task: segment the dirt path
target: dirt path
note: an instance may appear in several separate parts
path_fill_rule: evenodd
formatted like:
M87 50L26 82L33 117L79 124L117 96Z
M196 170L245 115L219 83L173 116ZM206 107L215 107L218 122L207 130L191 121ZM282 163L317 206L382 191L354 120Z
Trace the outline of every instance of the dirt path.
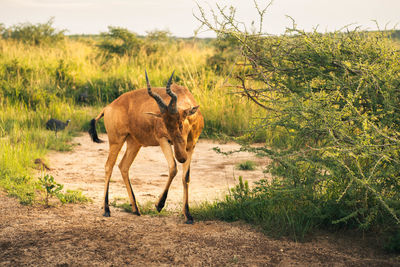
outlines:
M239 174L246 178L250 183L266 176L261 167L267 165L267 159L259 159L248 153L238 153L228 157L214 152L211 148L219 146L224 152L240 148L236 143L220 144L205 140L201 140L196 146L191 165L190 203L200 203L206 200L213 200L223 196L237 181ZM108 141L100 144L91 142L86 134L73 140L77 145L72 152L62 153L53 152L48 155L50 166L53 170L50 172L58 182L64 184L66 188L81 190L93 199L95 204L101 206L102 202L104 186L104 167L108 154ZM156 202L168 179L168 166L165 158L159 147L143 147L139 152L130 169L130 178L135 195L140 204L149 201ZM128 199L126 188L117 165L122 158L125 150L125 145L120 153L113 171L110 187L110 200L117 199ZM178 173L171 185L166 205L175 206L182 203L183 194L181 164L178 164ZM234 165L249 159L256 161L260 167L253 171L239 171ZM107 141L107 136L102 134L101 139Z
M52 175L67 188L80 189L94 200L90 205L67 205L49 208L20 206L16 200L7 197L0 191L0 265L9 266L27 265L42 266L121 266L125 265L136 266L318 266L322 265L335 266L396 266L397 262L393 255L386 255L364 241L356 238L340 237L327 234L318 234L312 241L304 243L296 243L292 241L271 239L244 223L206 222L196 222L192 225L183 225L183 219L178 215L163 217L142 216L138 217L111 207L111 218L101 217L101 200L103 192L104 166L108 151L107 144L93 144L86 135L73 139L78 144L72 152L63 153L53 152L48 155ZM249 172L242 172L235 169L235 164L252 156L241 154L228 157L219 155L212 151L212 147L219 145L223 150L238 148L235 144L218 145L211 142L202 140L196 148L192 166L192 180L190 186L190 194L191 204L199 203L205 199L212 200L219 197L231 186L235 184L235 177L242 175L251 182L263 176L262 168ZM150 200L154 202L164 186L167 178L167 166L161 152L156 148L145 148L140 152L131 169L130 173L134 191L140 203ZM172 210L181 203L182 193L180 172L172 184L166 207ZM127 194L117 166L113 174L113 182L110 189L111 199L120 198L127 199ZM253 159L263 165L267 164L259 159Z

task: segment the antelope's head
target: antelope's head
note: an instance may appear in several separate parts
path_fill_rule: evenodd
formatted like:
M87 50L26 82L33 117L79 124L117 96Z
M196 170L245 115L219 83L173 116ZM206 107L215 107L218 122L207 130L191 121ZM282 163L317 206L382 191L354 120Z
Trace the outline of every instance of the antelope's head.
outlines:
M187 125L186 128L184 122L187 117L192 115L196 113L199 107L199 106L192 107L187 109L182 109L177 107L177 96L170 88L174 72L172 74L167 83L166 88L166 92L171 98L170 103L167 105L161 97L156 93L152 92L148 77L145 71L146 80L147 84L148 94L157 102L160 112L159 114L147 113L161 118L168 132L171 141L174 147L175 158L181 163L183 163L187 160L186 143L188 132Z

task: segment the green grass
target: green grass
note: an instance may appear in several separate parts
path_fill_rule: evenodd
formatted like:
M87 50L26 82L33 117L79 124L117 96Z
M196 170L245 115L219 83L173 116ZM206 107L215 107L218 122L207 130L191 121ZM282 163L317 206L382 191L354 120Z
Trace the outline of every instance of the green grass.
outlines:
M92 200L83 194L82 191L77 190L73 190L67 189L65 193L61 193L57 195L57 197L63 204L70 203L83 203L92 202Z
M35 182L31 176L24 176L12 175L7 171L0 171L0 186L7 192L9 196L17 198L21 204L28 205L34 203L37 197L36 193L37 187Z
M165 208L159 212L157 211L155 207L155 203L151 202L152 201L148 201L143 204L137 203L139 210L142 215L159 216L167 216L171 214L173 212L169 211ZM118 208L126 212L131 213L132 213L132 208L130 204L130 203L125 201L121 203L121 199L115 199L109 204L112 206L116 208Z
M36 158L45 159L46 155L49 150L68 151L72 149L71 139L81 131L82 125L92 117L91 113L95 113L96 108L91 108L75 106L71 104L60 102L55 102L46 107L38 107L34 110L30 109L24 104L11 104L3 101L0 105L1 114L0 112L0 186L11 196L18 198L22 204L30 204L34 202L39 198L37 193L43 190L37 184L37 178L34 173L35 166L34 162ZM65 120L70 117L71 122L65 130L58 133L56 138L54 132L50 131L45 128L45 123L51 117L53 117ZM75 195L70 198L67 191L67 203L71 198L80 199L79 194L70 192Z
M297 241L303 241L308 234L320 224L322 220L319 208L309 195L304 193L304 191L296 189L289 190L278 185L271 184L267 191L261 192L256 189L250 189L247 182L243 180L240 176L239 181L236 187L232 188L223 201L205 202L191 208L192 215L198 220L221 220L231 222L241 220L259 227L264 232L270 236L276 237L287 236Z
M246 160L246 161L241 162L236 165L236 168L239 170L243 170L247 171L251 170L255 170L257 165L256 162L250 160Z

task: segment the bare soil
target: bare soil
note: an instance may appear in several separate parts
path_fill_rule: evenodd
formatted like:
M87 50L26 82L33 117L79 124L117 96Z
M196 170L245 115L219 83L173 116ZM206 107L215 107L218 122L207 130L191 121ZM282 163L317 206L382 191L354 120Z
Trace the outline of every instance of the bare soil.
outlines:
M140 266L350 266L400 266L399 258L395 255L385 253L377 248L377 244L356 236L322 233L315 234L310 242L300 243L284 239L277 240L266 236L254 228L242 222L230 223L216 221L196 222L192 225L185 225L183 217L176 213L164 217L144 215L139 217L111 207L111 218L102 217L102 203L104 180L104 166L108 152L108 143L95 144L90 141L87 134L74 139L75 146L73 151L64 153L54 151L48 155L49 173L53 175L57 182L64 184L65 188L81 190L94 201L84 205L56 205L50 208L39 206L22 206L14 199L6 197L5 193L0 192L0 265L7 266L31 265L38 266L121 266L125 265ZM268 178L261 167L268 164L268 159L259 159L246 153L242 153L225 156L215 153L211 148L218 146L225 151L240 148L235 143L219 144L206 140L201 140L196 147L191 167L190 204L195 205L205 200L214 200L222 197L230 187L234 186L240 174L251 183L261 178ZM142 148L132 166L130 172L132 186L139 203L155 202L165 186L168 172L166 160L158 147ZM178 172L169 192L166 209L174 211L179 210L182 202L182 191L181 172ZM124 184L116 164L110 188L110 199L124 202L128 199ZM241 171L234 168L238 163L250 159L258 163L257 169L253 171ZM101 139L106 140L104 134Z

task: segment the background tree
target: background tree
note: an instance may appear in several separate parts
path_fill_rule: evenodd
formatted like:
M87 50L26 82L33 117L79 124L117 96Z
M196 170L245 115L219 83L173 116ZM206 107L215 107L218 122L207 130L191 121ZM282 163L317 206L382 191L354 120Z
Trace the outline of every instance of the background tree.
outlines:
M32 24L30 23L22 23L14 25L8 28L1 24L0 25L0 33L4 39L12 39L20 41L27 44L36 45L46 45L55 44L64 39L64 34L67 30L58 30L53 27L54 17L52 17L45 23Z
M109 55L114 54L120 56L126 55L130 56L134 56L138 54L142 45L142 41L138 38L136 34L124 28L120 27L116 27L108 26L109 31L101 34L103 38L103 40L98 46L102 51Z

